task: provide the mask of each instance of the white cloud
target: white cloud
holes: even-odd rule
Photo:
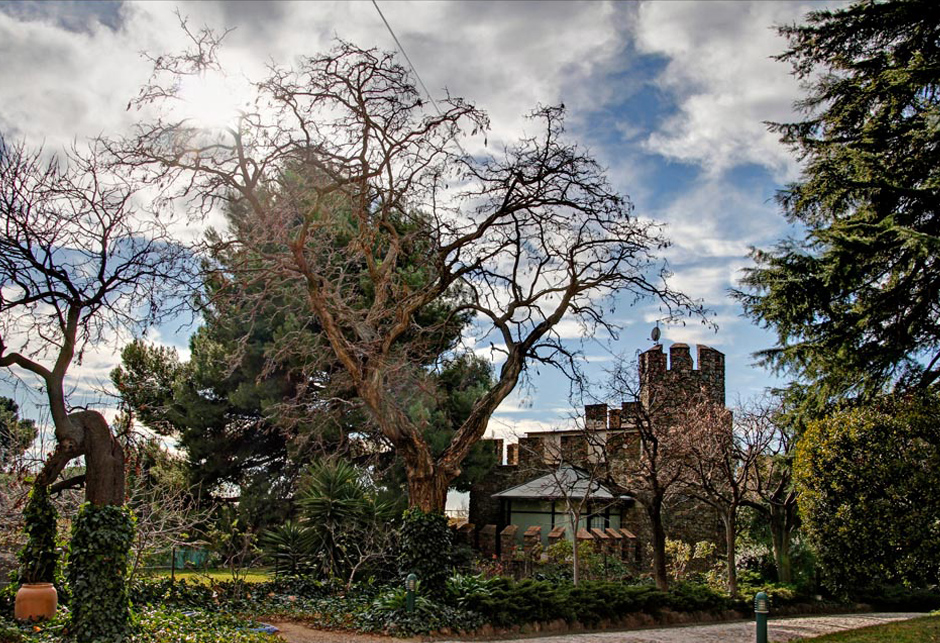
[[[647,149],[673,159],[698,164],[709,173],[718,174],[740,164],[753,163],[766,167],[781,179],[795,176],[797,166],[789,153],[766,128],[763,121],[784,121],[793,118],[792,102],[800,96],[797,80],[791,76],[788,64],[774,61],[771,57],[783,52],[787,42],[771,27],[799,20],[808,10],[821,8],[819,4],[800,2],[647,2],[640,6],[636,28],[637,46],[643,53],[663,55],[669,62],[659,80],[660,86],[678,102],[678,113],[667,119],[647,139]]]

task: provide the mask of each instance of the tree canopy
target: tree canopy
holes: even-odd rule
[[[274,510],[292,495],[299,470],[325,452],[367,465],[381,483],[397,487],[404,479],[401,464],[363,408],[339,363],[329,359],[326,338],[301,291],[249,279],[241,269],[249,263],[262,261],[250,248],[232,250],[221,245],[197,300],[204,322],[190,339],[190,361],[181,363],[175,351],[136,340],[122,350],[122,364],[112,372],[112,379],[127,408],[150,429],[176,438],[188,458],[191,482],[208,491],[238,486],[243,505]],[[475,355],[446,356],[469,321],[467,315],[455,315],[447,298],[417,315],[414,326],[401,342],[415,365],[426,369],[431,386],[409,392],[408,415],[425,423],[424,437],[436,454],[443,450],[478,398],[491,383],[491,366]],[[496,457],[481,446],[470,451],[465,472],[453,482],[461,491],[491,467]],[[235,204],[226,210],[227,220],[236,227],[247,212]],[[368,280],[351,280],[363,300],[369,300]],[[291,181],[303,182],[305,167],[294,167]],[[346,270],[366,271],[364,266],[346,265]]]
[[[810,390],[823,399],[876,392],[900,382],[904,386],[927,386],[940,376],[940,212],[940,93],[940,7],[928,0],[895,0],[881,2],[863,1],[842,9],[810,11],[804,24],[781,27],[779,31],[789,39],[789,49],[777,58],[792,63],[794,75],[803,81],[807,96],[796,104],[804,120],[770,125],[803,163],[801,177],[778,194],[778,201],[789,222],[799,224],[803,237],[786,239],[770,249],[752,249],[755,266],[747,271],[737,296],[749,316],[777,332],[777,345],[758,354],[764,363],[790,372],[814,385]]]
[[[812,421],[797,445],[793,476],[799,492],[798,502],[806,533],[810,536],[830,587],[839,591],[860,590],[888,583],[910,583],[916,586],[937,583],[940,554],[940,503],[936,492],[940,467],[940,435],[936,422],[940,402],[934,394],[923,398],[885,398],[875,405],[844,410],[822,420]]]
[[[34,421],[19,417],[19,405],[12,399],[5,397],[0,397],[0,468],[4,469],[27,450],[38,435],[38,430]]]
[[[259,284],[301,292],[326,340],[322,357],[338,365],[383,437],[405,462],[411,504],[426,511],[442,511],[449,483],[461,473],[461,464],[486,430],[489,418],[533,362],[573,368],[577,361],[555,327],[565,318],[582,323],[587,332],[615,330],[605,314],[615,295],[659,301],[667,315],[701,312],[700,306],[667,286],[655,253],[668,244],[654,223],[634,216],[629,200],[611,188],[599,163],[564,135],[564,109],[549,106],[532,114],[536,134],[509,145],[499,155],[468,156],[459,144],[465,129],[482,134],[488,126],[486,115],[464,100],[450,97],[440,103],[440,111],[429,111],[407,72],[392,56],[342,43],[328,53],[300,59],[294,67],[272,67],[268,76],[255,84],[257,98],[232,127],[206,133],[172,112],[174,92],[181,77],[220,72],[213,54],[219,39],[207,29],[193,36],[193,52],[156,57],[154,75],[137,102],[158,116],[140,125],[136,137],[111,144],[112,151],[172,197],[184,197],[208,210],[220,203],[236,201],[246,210],[222,240],[226,245],[250,251],[237,269]],[[435,387],[431,372],[413,357],[419,345],[409,339],[421,317],[445,303],[451,312],[437,323],[442,331],[456,316],[471,315],[478,338],[491,343],[504,357],[498,374],[438,454],[425,439],[426,417],[408,412],[416,396]],[[453,355],[470,347],[453,346]]]

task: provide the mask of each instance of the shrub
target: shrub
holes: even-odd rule
[[[940,609],[940,589],[936,588],[922,589],[914,589],[902,586],[888,586],[875,591],[871,591],[856,595],[856,599],[862,602],[867,603],[880,610],[926,612]]]
[[[487,621],[482,616],[476,613],[437,603],[423,597],[416,597],[415,612],[408,613],[403,604],[393,608],[390,602],[366,610],[357,615],[355,624],[358,629],[366,631],[381,631],[403,636],[422,634],[447,627],[453,630],[475,630]]]
[[[472,598],[491,596],[492,588],[495,584],[494,579],[488,579],[482,574],[455,574],[447,579],[445,589],[445,595],[448,602],[457,607],[464,608]]]
[[[73,598],[69,631],[78,641],[121,641],[130,629],[130,609],[126,576],[130,548],[134,534],[134,518],[128,508],[109,505],[99,507],[85,502],[80,509],[74,524],[69,553],[68,579]]]
[[[667,597],[667,606],[676,611],[720,611],[732,608],[732,600],[728,595],[705,584],[686,582],[675,583],[670,587]]]
[[[452,567],[453,555],[453,536],[446,517],[442,514],[426,513],[417,508],[412,508],[403,513],[403,518],[398,566],[402,579],[410,573],[415,573],[428,593],[437,596],[443,592],[446,580]]]

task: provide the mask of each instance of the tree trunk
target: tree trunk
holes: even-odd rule
[[[97,506],[112,505],[123,506],[125,499],[124,453],[122,447],[112,434],[106,421],[101,414],[93,411],[86,411],[72,414],[73,422],[78,421],[84,428],[86,471],[86,500]]]
[[[578,527],[580,520],[580,516],[576,514],[569,514],[569,521],[573,543],[573,557],[572,561],[573,565],[572,572],[572,580],[574,585],[577,586],[580,580],[580,563],[579,544],[577,535],[578,531]]]
[[[737,591],[736,574],[736,554],[735,550],[736,538],[736,511],[731,509],[721,517],[725,528],[726,554],[726,560],[727,588],[729,593],[732,597],[736,596]]]
[[[409,506],[418,508],[425,513],[444,513],[449,484],[453,476],[449,476],[445,471],[435,466],[430,474],[421,475],[408,469]]]
[[[668,590],[668,579],[666,567],[666,536],[662,518],[662,497],[655,497],[647,507],[647,513],[651,524],[653,563],[653,576],[657,589],[664,591]]]
[[[778,581],[787,583],[792,582],[792,569],[790,555],[790,531],[788,523],[788,507],[774,504],[770,508],[770,526],[775,564],[778,576]]]
[[[86,460],[85,495],[87,501],[97,506],[111,505],[122,506],[125,500],[124,457],[123,448],[112,434],[105,418],[97,411],[80,411],[68,415],[66,420],[70,425],[63,434],[77,437],[66,439],[58,443],[36,479],[36,485],[51,485],[72,459],[84,455]]]

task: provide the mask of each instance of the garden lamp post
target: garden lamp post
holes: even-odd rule
[[[769,603],[768,595],[762,591],[756,594],[754,603],[755,607],[756,623],[756,643],[768,643],[768,625]]]
[[[408,613],[413,613],[415,608],[415,591],[417,583],[417,577],[414,573],[410,573],[407,577],[405,582],[406,594],[406,608]]]

